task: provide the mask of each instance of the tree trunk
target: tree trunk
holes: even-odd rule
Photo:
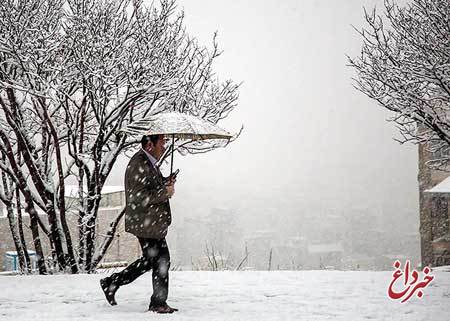
[[[85,215],[84,211],[79,211],[78,218],[78,234],[79,239],[78,246],[78,263],[81,268],[85,271],[86,253],[85,249],[86,245],[86,226],[84,221],[85,219]]]
[[[39,273],[40,274],[47,274],[47,270],[45,264],[45,258],[43,252],[39,234],[37,212],[33,205],[32,201],[29,197],[25,196],[26,200],[26,209],[30,216],[30,227],[32,232],[33,242],[35,248]]]
[[[14,212],[11,203],[6,206],[7,208],[7,216],[11,233],[12,237],[18,257],[19,261],[19,269],[21,273],[23,273],[27,271],[27,267],[25,255],[24,250],[21,243],[20,238],[18,234],[16,223],[14,219]]]
[[[64,252],[60,231],[57,223],[54,209],[52,205],[47,208],[47,214],[50,231],[51,237],[53,241],[54,245],[54,257],[55,255],[60,270],[64,271],[66,267],[65,253]]]
[[[93,261],[95,249],[96,231],[96,212],[89,212],[89,215],[88,213],[89,218],[87,222],[86,243],[86,269],[88,273],[90,273],[94,271]]]
[[[65,213],[61,218],[61,222],[63,230],[65,236],[65,240],[68,254],[67,255],[68,263],[72,274],[76,274],[79,271],[77,263],[75,258],[75,254],[69,228],[66,220]]]
[[[18,231],[20,242],[24,252],[24,254],[26,265],[26,269],[27,273],[30,273],[32,268],[30,258],[28,253],[28,249],[25,238],[23,228],[22,210],[20,206],[21,206],[20,201],[20,193],[18,188],[16,188],[16,197],[17,215],[17,219]]]
[[[91,183],[89,187],[89,197],[87,213],[86,240],[86,269],[88,273],[92,273],[95,268],[92,263],[94,258],[96,234],[96,226],[98,210],[100,205],[101,197],[101,193],[102,183],[97,182],[96,184]]]
[[[74,274],[78,272],[78,267],[76,263],[75,258],[70,231],[67,224],[66,215],[65,192],[65,180],[62,162],[62,157],[60,147],[60,142],[58,138],[58,134],[48,114],[45,103],[41,100],[43,107],[43,113],[48,123],[51,135],[53,139],[56,153],[56,162],[58,171],[59,191],[58,200],[56,201],[59,211],[59,215],[61,226],[62,228],[67,249],[67,254],[68,262],[66,262],[66,258],[61,243],[61,249],[57,248],[58,262],[64,268],[69,264],[72,273]],[[57,228],[58,232],[58,238],[63,238],[59,234],[59,228]],[[59,247],[59,243],[55,238],[55,244]],[[56,210],[55,212],[55,220],[56,218]]]

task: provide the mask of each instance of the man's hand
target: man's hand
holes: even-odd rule
[[[169,198],[171,198],[174,194],[175,190],[174,188],[175,180],[172,180],[168,181],[168,182],[166,186],[166,191]]]
[[[176,181],[176,178],[178,174],[180,171],[178,168],[176,171],[170,174],[168,178],[169,180],[173,180]]]
[[[168,177],[167,184],[171,185],[169,184],[173,184],[172,185],[176,182],[176,176],[171,175]]]

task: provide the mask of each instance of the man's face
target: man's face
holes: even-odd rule
[[[161,158],[164,153],[166,149],[165,145],[166,141],[165,137],[164,135],[160,135],[158,141],[154,144],[151,142],[148,143],[152,145],[151,147],[152,147],[150,152],[154,158],[155,157],[158,161]]]

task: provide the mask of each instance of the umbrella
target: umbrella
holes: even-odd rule
[[[171,153],[171,174],[173,170],[174,142],[175,138],[185,140],[199,140],[222,139],[230,140],[233,136],[228,132],[214,124],[206,120],[190,115],[178,112],[167,112],[163,113],[159,113],[133,122],[120,131],[133,135],[161,135],[159,134],[170,135],[172,138]]]

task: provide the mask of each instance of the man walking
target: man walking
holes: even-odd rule
[[[170,307],[166,302],[168,295],[170,259],[169,250],[165,239],[171,220],[171,213],[169,200],[174,194],[175,176],[164,178],[156,165],[157,161],[161,158],[165,151],[165,140],[164,135],[151,135],[142,137],[141,144],[142,149],[131,158],[125,173],[126,212],[125,217],[125,230],[138,238],[142,251],[142,256],[123,270],[101,280],[100,283],[107,300],[112,305],[116,305],[115,294],[119,287],[130,283],[152,268],[153,294],[150,301],[149,310],[158,313],[172,313],[179,310]]]

